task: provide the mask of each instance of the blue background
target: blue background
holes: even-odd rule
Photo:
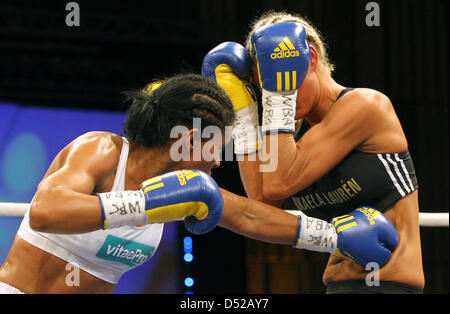
[[[54,158],[61,149],[77,137],[88,131],[108,131],[121,135],[122,125],[125,117],[124,113],[117,112],[29,107],[0,102],[0,202],[29,203],[34,195],[37,186]],[[115,289],[114,293],[176,293],[177,274],[176,265],[177,230],[176,223],[166,224],[162,241],[152,259],[143,265],[125,274],[121,279]],[[21,217],[0,217],[0,265],[5,260],[22,219]]]

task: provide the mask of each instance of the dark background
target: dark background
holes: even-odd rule
[[[1,0],[0,5],[0,100],[24,105],[126,111],[120,91],[142,87],[151,80],[185,71],[199,72],[203,56],[216,45],[224,41],[244,42],[251,20],[269,9],[280,10],[306,15],[322,32],[329,46],[329,56],[336,66],[334,78],[345,86],[374,88],[388,95],[393,103],[406,134],[420,184],[420,210],[424,212],[449,211],[448,147],[448,1],[440,0],[376,1],[380,6],[380,27],[368,27],[365,23],[367,1],[333,0],[249,0],[155,1],[77,1],[81,10],[81,27],[67,27],[65,5],[70,1]],[[187,271],[196,274],[195,293],[244,293],[251,292],[274,293],[322,293],[321,273],[327,260],[320,254],[296,251],[286,247],[261,244],[219,228],[203,237],[194,237],[195,260]],[[448,228],[421,228],[423,259],[427,283],[425,293],[448,293]],[[236,162],[225,162],[213,175],[224,188],[243,195]]]

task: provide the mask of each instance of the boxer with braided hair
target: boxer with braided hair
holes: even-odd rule
[[[239,196],[219,188],[210,176],[212,168],[219,166],[221,149],[229,140],[226,127],[234,123],[233,104],[225,92],[210,80],[197,75],[183,74],[148,85],[145,89],[125,93],[131,103],[124,126],[125,137],[106,132],[92,132],[82,135],[69,144],[56,156],[38,187],[29,209],[25,215],[9,254],[0,270],[0,293],[111,293],[123,273],[146,262],[151,258],[159,244],[165,222],[183,220],[187,229],[194,234],[204,234],[218,225],[254,239],[273,243],[301,245],[305,248],[339,255],[349,254],[362,263],[375,258],[382,263],[387,262],[395,245],[395,230],[380,212],[376,221],[366,219],[362,212],[354,211],[359,225],[348,235],[344,230],[339,237],[333,225],[323,221],[302,216],[306,226],[300,223],[297,217],[266,204]],[[174,160],[171,149],[180,140],[191,155],[195,145],[211,148],[212,161],[205,158]],[[202,138],[199,144],[194,135],[210,125],[224,132],[220,145],[207,146],[211,140]],[[66,281],[68,263],[79,268],[79,285],[67,285]],[[362,250],[355,240],[361,233],[373,235],[365,241],[371,251]],[[324,239],[319,243],[311,243],[305,235],[312,226],[315,238]],[[182,125],[185,134],[173,138],[170,130]],[[378,233],[391,234],[394,241],[376,237]],[[202,124],[197,130],[193,118],[201,119]]]
[[[190,159],[174,161],[171,155],[171,146],[174,141],[183,140],[188,152],[192,152],[192,145],[205,145],[209,140],[193,143],[193,134],[203,130],[193,129],[193,117],[201,119],[204,126],[212,125],[222,130],[233,122],[234,115],[231,102],[224,91],[208,80],[194,74],[179,74],[160,82],[154,82],[142,90],[126,92],[127,101],[131,103],[127,114],[123,132],[126,137],[107,132],[89,132],[77,138],[60,151],[53,161],[39,186],[19,229],[9,255],[0,269],[0,292],[51,293],[100,293],[111,292],[123,273],[148,261],[154,253],[161,239],[164,223],[183,219],[187,229],[196,234],[202,234],[214,228],[222,217],[224,200],[216,183],[210,176],[211,168],[219,166],[219,158],[194,160]],[[65,279],[67,272],[65,266],[69,263],[80,269],[80,285],[67,285]],[[187,133],[181,138],[171,138],[171,128],[182,125]],[[214,146],[213,154],[219,155],[222,146]],[[39,265],[45,259],[45,266]]]

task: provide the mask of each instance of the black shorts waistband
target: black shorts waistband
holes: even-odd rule
[[[366,284],[365,280],[348,280],[342,281],[332,282],[328,283],[326,293],[329,294],[423,294],[423,289],[405,284],[397,282],[387,281],[380,281],[378,285],[374,285],[370,286]]]

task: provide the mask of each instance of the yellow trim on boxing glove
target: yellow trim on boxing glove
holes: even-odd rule
[[[338,257],[346,258],[350,258],[354,261],[356,261],[356,259],[352,256],[346,252],[344,251],[342,251],[338,248],[336,248],[336,251],[332,254]]]
[[[339,248],[336,248],[335,252],[332,254],[339,257],[345,257],[345,255],[341,252]]]
[[[196,219],[201,220],[205,219],[208,215],[208,206],[204,202],[196,201],[197,202],[188,202],[180,203],[158,207],[146,210],[147,219],[148,223],[164,223],[173,221],[183,219],[188,216],[194,216]]]
[[[215,68],[215,72],[216,80],[218,85],[223,88],[230,98],[232,102],[235,111],[242,109],[255,102],[255,101],[247,88],[249,84],[239,79],[230,66],[226,64],[221,64]]]

